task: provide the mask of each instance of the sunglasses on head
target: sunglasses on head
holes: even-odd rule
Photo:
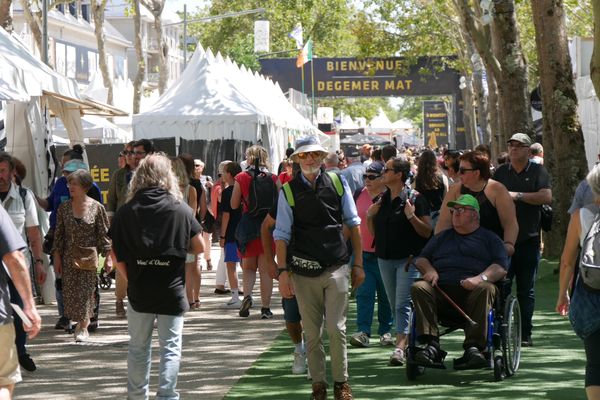
[[[370,175],[364,174],[362,176],[364,180],[374,180],[379,178],[381,177],[380,173],[379,175]]]
[[[309,155],[314,159],[319,158],[321,154],[321,152],[317,151],[312,151],[308,152],[298,153],[297,155],[299,159],[306,159]]]

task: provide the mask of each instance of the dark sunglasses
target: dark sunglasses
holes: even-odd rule
[[[316,159],[320,157],[322,153],[318,151],[312,151],[308,152],[298,153],[297,155],[299,159],[306,159],[310,154],[311,158]]]
[[[370,175],[364,174],[362,176],[364,180],[374,180],[380,178],[382,176],[381,174],[377,175]]]
[[[471,168],[459,167],[459,171],[458,169],[459,174],[463,174],[469,171],[474,171],[479,169],[475,168]]]
[[[125,156],[132,155],[135,153],[132,151],[125,150],[120,152],[120,156]]]
[[[457,208],[450,208],[450,212],[451,214],[455,214],[455,213],[459,215],[464,213],[465,212],[469,210],[473,210],[473,211],[475,210],[471,208],[459,207]]]

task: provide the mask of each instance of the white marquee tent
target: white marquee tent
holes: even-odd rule
[[[223,59],[219,53],[215,57],[209,48],[206,52],[199,46],[179,80],[147,111],[133,117],[133,130],[135,138],[179,137],[190,140],[199,139],[209,140],[224,139],[233,139],[244,140],[255,143],[260,140],[263,146],[269,150],[273,165],[277,165],[282,158],[288,142],[300,135],[317,134],[318,130],[289,104],[278,85],[263,77],[237,65],[229,59]]]

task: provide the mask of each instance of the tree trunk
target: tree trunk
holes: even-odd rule
[[[491,70],[486,69],[487,74],[488,96],[488,114],[490,123],[492,155],[496,156],[505,151],[506,151],[506,144],[500,142],[500,122],[498,101],[497,88],[497,84],[495,76]]]
[[[159,50],[159,93],[163,94],[167,87],[169,73],[168,56],[169,48],[166,42],[163,38],[162,23],[162,14],[166,0],[140,0],[140,3],[151,12],[154,17],[154,28]]]
[[[137,67],[137,72],[133,84],[134,91],[133,104],[133,114],[138,114],[140,111],[140,104],[142,93],[142,86],[144,79],[146,66],[142,47],[141,26],[141,22],[140,5],[139,0],[133,0],[134,16],[133,14],[134,24],[134,44],[136,53]]]
[[[0,27],[4,28],[7,32],[11,33],[13,29],[12,22],[12,18],[10,14],[12,0],[0,0]]]
[[[465,130],[465,144],[467,149],[472,149],[478,144],[474,139],[476,136],[476,132],[474,132],[475,121],[474,123],[475,114],[473,105],[474,103],[473,88],[470,82],[467,82],[466,87],[462,89],[463,107],[463,122]]]
[[[483,87],[483,69],[473,72],[473,89],[476,105],[477,103],[476,116],[478,125],[481,130],[483,143],[491,147],[491,139],[490,118],[488,110],[488,99]]]
[[[20,0],[21,6],[22,6],[25,18],[30,28],[35,42],[37,47],[40,54],[43,54],[42,47],[41,15],[41,11],[35,12],[37,13],[32,12],[32,8],[29,0]]]
[[[113,87],[106,60],[105,40],[103,31],[104,13],[107,0],[91,0],[91,6],[93,11],[94,27],[97,42],[99,57],[99,67],[102,74],[104,87],[108,88],[107,103],[111,105],[113,104]]]
[[[576,187],[585,176],[587,169],[583,136],[577,113],[577,99],[573,79],[566,27],[565,11],[561,0],[538,0],[531,2],[533,19],[536,32],[536,44],[538,55],[543,111],[544,146],[551,149],[545,152],[545,161],[553,180],[554,215],[555,219],[553,229],[545,240],[544,251],[548,257],[559,257],[563,246],[569,218],[567,212]]]
[[[154,22],[157,38],[159,45],[159,93],[162,95],[166,89],[168,81],[169,73],[169,69],[168,56],[169,48],[166,42],[163,38],[162,23],[161,12],[162,14],[162,7],[160,13],[156,13],[154,16],[156,21]]]
[[[527,68],[524,56],[521,47],[515,13],[514,0],[494,0],[494,17],[491,30],[492,46],[495,56],[501,66],[502,73],[496,76],[499,104],[501,111],[501,121],[500,142],[505,142],[513,133],[520,132],[532,135],[533,131],[529,98]]]
[[[594,21],[594,41],[593,52],[591,61],[590,66],[591,74],[591,79],[593,83],[597,97],[600,97],[600,0],[592,0]]]

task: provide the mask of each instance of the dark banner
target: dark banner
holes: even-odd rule
[[[447,107],[444,101],[423,101],[423,121],[424,145],[433,149],[439,146],[449,143],[448,133],[449,129],[448,112]]]
[[[202,160],[205,164],[204,174],[216,178],[219,163],[226,160],[235,161],[239,163],[245,159],[245,150],[254,143],[246,141],[228,139],[220,140],[190,140],[180,139],[180,153],[189,153],[196,159]]]
[[[391,58],[370,58],[366,59],[348,58],[315,58],[310,62],[304,65],[304,88],[302,82],[302,69],[296,68],[296,58],[285,58],[261,59],[261,73],[278,82],[284,92],[292,88],[305,93],[310,96],[314,85],[315,97],[344,97],[428,95],[455,94],[459,89],[459,74],[445,64],[445,57],[422,57],[413,65],[409,66],[406,59],[398,57]],[[314,69],[314,80],[312,73]]]

